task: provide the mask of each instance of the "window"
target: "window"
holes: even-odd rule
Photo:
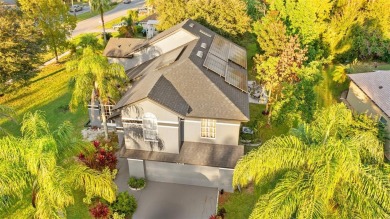
[[[109,123],[115,123],[115,121],[111,119],[107,119],[113,114],[113,106],[115,105],[104,105],[104,113],[108,124]]]
[[[157,121],[157,119],[155,115],[151,113],[145,113],[143,117],[142,124],[144,141],[152,141],[157,142],[158,140]]]
[[[382,116],[380,116],[379,122],[380,122],[385,125],[387,125],[387,120]]]
[[[201,137],[206,138],[215,138],[216,134],[216,120],[210,119],[202,119],[201,122]]]

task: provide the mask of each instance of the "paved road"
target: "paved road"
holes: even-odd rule
[[[127,10],[129,9],[138,8],[143,6],[145,2],[145,0],[134,0],[129,4],[127,4],[119,3],[117,7],[112,10],[105,13],[104,14],[104,21],[107,22],[119,17],[127,15]],[[100,18],[100,14],[91,18],[85,20],[78,23],[75,29],[72,34],[72,38],[78,35],[83,33],[94,32],[100,32],[103,30],[102,29],[98,27],[101,26]]]

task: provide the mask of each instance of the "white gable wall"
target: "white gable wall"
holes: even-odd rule
[[[122,118],[124,133],[125,145],[127,149],[133,149],[151,151],[171,153],[179,153],[180,139],[180,127],[179,118],[176,114],[148,99],[146,99],[129,106],[122,108]],[[158,132],[159,142],[154,142],[144,141],[142,128],[142,118],[145,113],[151,113],[156,116],[157,120],[158,128],[157,127]],[[131,122],[134,121],[140,121],[140,123],[136,125]]]

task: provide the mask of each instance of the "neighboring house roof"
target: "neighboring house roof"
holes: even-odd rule
[[[125,106],[146,98],[151,99],[160,104],[183,116],[203,118],[208,118],[223,119],[245,121],[249,121],[249,109],[248,94],[245,92],[247,87],[241,87],[233,80],[238,80],[247,84],[246,59],[246,50],[223,38],[201,25],[191,20],[187,20],[159,34],[150,40],[144,43],[144,45],[151,45],[169,37],[178,31],[186,31],[197,37],[193,40],[183,45],[179,45],[174,49],[131,69],[126,72],[130,79],[135,79],[131,87],[116,105],[114,108],[118,109]],[[233,81],[228,81],[224,74],[222,75],[205,67],[205,60],[209,53],[210,48],[214,42],[215,37],[223,39],[227,47],[229,54],[229,48],[238,48],[243,53],[245,65],[241,67],[228,59],[228,54],[226,54],[226,61],[217,59],[224,63],[223,71],[227,70],[228,66],[233,66],[243,76],[239,79],[232,77]],[[199,50],[202,54],[200,58],[199,54]],[[207,66],[211,68],[214,66]]]
[[[157,20],[157,15],[158,14],[154,13],[145,18],[139,21],[140,22],[146,23],[147,22],[150,20]]]
[[[222,145],[210,144],[194,142],[183,142],[181,149],[179,154],[167,153],[163,153],[154,151],[134,150],[130,150],[123,147],[120,152],[120,156],[122,157],[146,160],[155,161],[175,163],[181,163],[185,164],[207,166],[227,168],[234,169],[237,162],[244,154],[244,147],[239,145],[229,146],[231,145]]]
[[[111,57],[123,58],[124,57],[129,57],[134,49],[141,45],[145,41],[144,39],[128,38],[110,38],[109,42],[107,44],[103,53],[104,56]]]
[[[348,75],[351,80],[375,103],[385,114],[390,117],[390,71],[377,71],[375,72],[351,74]]]

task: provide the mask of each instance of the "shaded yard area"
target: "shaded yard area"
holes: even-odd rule
[[[0,120],[0,126],[12,134],[16,135],[20,135],[20,123],[22,120],[24,113],[39,110],[44,111],[48,122],[51,128],[54,129],[66,120],[71,122],[79,134],[84,124],[88,121],[87,110],[79,110],[74,113],[70,113],[68,106],[71,96],[71,92],[68,87],[68,82],[74,73],[66,73],[64,63],[60,64],[54,64],[43,68],[35,78],[31,79],[30,83],[26,86],[18,88],[0,98],[0,104],[12,107],[16,112],[16,117],[17,123],[6,120]]]

